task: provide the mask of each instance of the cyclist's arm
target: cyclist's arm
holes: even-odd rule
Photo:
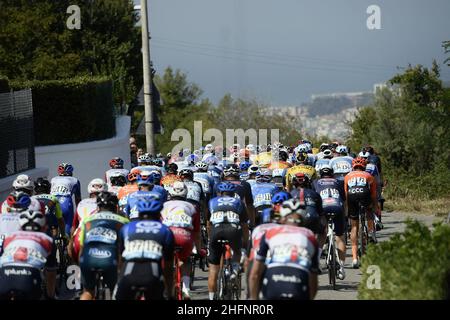
[[[249,282],[250,300],[257,300],[259,295],[261,279],[265,268],[265,261],[267,254],[268,250],[268,246],[266,241],[266,237],[264,234],[261,240],[259,249],[255,257],[252,269],[251,268],[249,278]]]
[[[55,215],[57,219],[59,231],[61,235],[65,235],[65,222],[62,211],[61,206],[57,198],[55,196],[53,200],[53,201],[55,204]]]
[[[371,198],[374,210],[375,209],[376,209],[378,205],[377,196],[377,184],[376,179],[372,176],[371,175],[369,179],[370,183],[370,190]]]
[[[77,183],[74,190],[75,199],[75,203],[77,207],[78,205],[81,200],[81,188],[80,181],[77,181]]]

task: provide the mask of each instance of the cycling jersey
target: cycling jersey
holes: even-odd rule
[[[272,170],[272,182],[278,186],[280,189],[281,187],[282,189],[285,178],[287,170],[288,169],[276,168]]]
[[[269,170],[280,169],[286,169],[292,167],[292,164],[289,163],[284,161],[276,161],[278,162],[273,162],[267,167]]]
[[[241,174],[240,172],[239,179],[241,181],[247,181],[249,177],[250,176],[248,172],[242,172]]]
[[[310,181],[314,180],[316,177],[316,173],[315,168],[309,165],[297,165],[293,167],[288,169],[286,173],[286,182],[285,180],[287,190],[291,190],[292,188],[292,180],[294,176],[295,178],[295,174],[299,173],[303,173],[308,177]]]
[[[200,218],[198,213],[196,209],[190,202],[179,200],[171,200],[164,203],[164,206],[161,212],[162,222],[166,225],[170,227],[178,227],[186,229],[191,231],[198,232],[200,229]]]
[[[76,229],[82,221],[87,217],[93,214],[98,210],[96,198],[87,198],[85,199],[84,199],[78,204],[72,225]]]
[[[120,246],[123,249],[122,256],[125,261],[143,260],[154,260],[160,262],[164,259],[170,259],[173,255],[174,237],[168,226],[164,225],[160,221],[142,220],[135,220],[127,224],[121,229]]]
[[[335,177],[341,176],[345,176],[347,174],[351,171],[352,171],[352,162],[353,158],[348,156],[342,156],[331,159],[330,164],[333,170]]]
[[[2,255],[0,258],[0,267],[16,266],[31,267],[39,269],[43,268],[46,262],[46,259],[52,250],[53,243],[53,239],[44,233],[40,232],[22,231],[17,231],[10,234],[5,238],[3,246],[4,250]]]
[[[142,191],[140,190],[135,192],[128,195],[127,198],[127,202],[125,206],[124,211],[125,215],[130,219],[136,219],[139,217],[139,213],[137,209],[137,205],[138,201],[147,197],[154,199],[159,199],[164,202],[166,200],[164,194],[164,199],[161,193],[162,192],[155,192],[154,190],[148,191]]]
[[[175,181],[181,181],[181,177],[176,174],[171,174],[168,174],[161,178],[160,185],[166,189],[168,192]]]
[[[344,188],[348,205],[348,213],[350,218],[355,219],[359,219],[358,213],[359,211],[358,202],[366,206],[370,206],[370,203],[375,201],[377,196],[377,185],[375,179],[368,172],[362,171],[352,171],[345,176],[344,183]]]
[[[313,232],[306,228],[287,225],[280,225],[271,228],[265,232],[260,241],[259,249],[256,254],[255,259],[261,261],[265,261],[268,253],[270,253],[270,258],[267,265],[267,268],[283,265],[295,268],[299,268],[309,272],[318,272],[318,244]]]
[[[322,204],[323,210],[325,214],[334,214],[333,223],[334,221],[334,231],[337,236],[342,236],[344,229],[344,207],[345,195],[343,185],[343,181],[332,178],[322,178],[313,182],[313,189],[318,193],[319,193],[322,199]]]
[[[213,189],[214,181],[209,175],[207,172],[194,172],[193,180],[201,184],[202,190],[205,198],[209,197],[212,193]]]
[[[249,255],[249,260],[253,260],[255,256],[257,251],[259,250],[260,242],[262,238],[266,231],[274,227],[278,227],[281,225],[274,223],[266,223],[258,226],[254,228],[251,234],[251,247]]]
[[[193,181],[183,181],[186,186],[188,190],[188,192],[186,197],[186,201],[188,201],[195,205],[199,205],[201,200],[203,200],[204,197],[202,187],[200,183]]]
[[[117,196],[119,200],[124,199],[128,194],[136,192],[139,189],[137,184],[130,184],[123,186],[119,191]]]
[[[139,173],[143,171],[155,171],[155,170],[161,173],[161,174],[163,177],[166,173],[164,168],[154,165],[145,165],[143,166],[139,166],[135,167],[130,170],[130,173]]]
[[[60,204],[56,196],[49,194],[42,194],[33,196],[32,197],[44,204],[45,208],[45,212],[47,227],[48,227],[47,232],[48,235],[51,235],[52,228],[57,229],[58,227],[58,220],[63,218],[63,215]]]
[[[209,220],[213,225],[225,223],[238,224],[246,222],[248,218],[246,212],[240,199],[232,197],[226,196],[222,196],[220,197],[216,197],[210,200],[208,204],[210,213]]]
[[[262,183],[256,182],[251,188],[253,199],[253,204],[255,208],[261,207],[264,206],[271,206],[271,200],[273,195],[278,191],[278,187],[275,184],[271,183]]]

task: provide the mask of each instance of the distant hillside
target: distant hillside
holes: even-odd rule
[[[318,96],[314,98],[312,102],[304,104],[305,107],[307,107],[310,117],[326,115],[338,113],[346,109],[358,106],[363,106],[371,104],[373,101],[373,93],[362,93],[358,95],[348,95],[342,94]]]

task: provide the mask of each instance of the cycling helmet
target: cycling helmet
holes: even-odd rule
[[[17,176],[12,185],[15,190],[24,189],[24,190],[33,191],[33,183],[29,176],[25,174],[22,174]]]
[[[180,181],[175,181],[169,190],[169,193],[172,198],[175,197],[177,197],[186,198],[186,197],[188,193],[188,189],[185,183]]]
[[[328,176],[332,177],[334,172],[332,168],[329,164],[325,164],[319,169],[319,173],[321,177]]]
[[[206,172],[209,166],[208,163],[201,161],[200,161],[196,163],[195,166],[200,172]]]
[[[157,170],[151,170],[150,173],[153,179],[153,184],[160,184],[160,181],[162,177],[161,172]]]
[[[296,162],[299,164],[305,164],[309,163],[309,159],[307,153],[305,152],[299,152],[298,154],[297,152],[296,158]]]
[[[373,155],[375,152],[373,147],[369,145],[367,145],[366,144],[365,149],[369,154]]]
[[[158,216],[163,208],[163,206],[162,202],[158,199],[153,198],[149,197],[145,197],[137,201],[137,209],[139,216],[140,219],[145,218],[151,215],[156,216],[154,215]]]
[[[272,179],[272,174],[270,170],[264,170],[264,169],[262,170],[256,174],[256,180],[257,182],[266,183],[270,182]]]
[[[364,158],[366,159],[370,156],[369,152],[365,151],[361,151],[358,155],[358,157]]]
[[[246,171],[248,170],[251,165],[250,162],[246,161],[242,161],[239,166],[239,167],[241,171],[241,172]]]
[[[167,173],[176,174],[178,169],[178,165],[175,163],[170,163],[168,166]]]
[[[352,168],[354,169],[359,167],[360,168],[364,170],[365,170],[367,163],[366,159],[361,157],[357,157],[352,160]]]
[[[154,182],[154,177],[150,171],[142,171],[137,177],[137,182],[138,186],[145,185],[152,185]]]
[[[205,153],[211,153],[214,149],[213,145],[211,144],[207,144],[204,149]]]
[[[333,154],[331,150],[329,149],[327,149],[323,151],[323,158],[326,159],[331,159],[333,156]]]
[[[319,151],[323,152],[325,150],[330,148],[329,144],[325,143],[322,143],[320,146]]]
[[[121,187],[125,185],[126,185],[127,180],[125,176],[121,175],[116,175],[118,176],[111,176],[110,178],[110,182],[112,186],[117,186]]]
[[[61,163],[58,167],[58,174],[61,176],[72,176],[73,172],[74,169],[72,165],[68,163]]]
[[[279,160],[286,162],[287,161],[289,156],[287,150],[283,149],[282,148],[279,152]]]
[[[309,184],[310,180],[308,176],[301,172],[297,173],[296,173],[292,179],[294,186],[304,186]]]
[[[278,204],[280,204],[292,198],[291,194],[285,191],[279,191],[272,197],[271,201],[273,205]]]
[[[37,210],[24,210],[19,216],[19,224],[22,230],[27,231],[42,231],[46,224],[46,220],[45,215],[46,214],[41,211]]]
[[[224,168],[223,173],[225,177],[229,176],[233,176],[238,177],[239,175],[239,167],[235,164],[229,164]]]
[[[193,170],[192,170],[188,168],[184,168],[179,171],[178,175],[183,178],[187,178],[189,181],[193,180]]]
[[[304,203],[301,202],[295,199],[290,199],[282,203],[279,214],[283,218],[293,214],[297,214],[300,216],[299,219],[291,220],[291,221],[295,223],[299,226],[308,226],[309,224],[309,218]],[[288,217],[288,222],[290,219]]]
[[[159,159],[160,158],[156,158],[152,160],[152,164],[159,167],[163,167],[164,165],[164,164],[163,160]]]
[[[124,160],[119,157],[114,157],[116,158],[111,159],[109,163],[109,166],[114,169],[122,169],[124,164]]]
[[[96,200],[97,205],[99,209],[105,209],[114,212],[116,211],[119,200],[118,199],[115,195],[109,192],[105,191],[98,193]]]
[[[136,181],[139,174],[136,172],[130,172],[127,177],[128,181],[131,182]]]
[[[138,163],[146,163],[151,161],[151,159],[149,155],[150,154],[145,153],[147,154],[140,155],[138,158]]]
[[[217,185],[217,191],[220,192],[236,192],[236,184],[235,184],[228,182],[222,182]]]
[[[336,152],[340,154],[346,153],[345,154],[349,153],[348,152],[348,150],[347,146],[343,145],[339,145],[341,146],[336,147]]]
[[[22,191],[13,191],[13,192],[9,194],[6,200],[7,205],[11,208],[20,209],[18,210],[23,210],[27,209],[30,205],[31,204],[31,200],[30,196],[26,193]]]
[[[96,179],[91,180],[88,185],[87,190],[89,194],[98,193],[102,192],[107,191],[107,186],[103,179],[99,178],[94,178]]]
[[[38,194],[49,194],[51,190],[51,186],[50,182],[46,179],[42,177],[39,177],[34,183],[34,191]]]
[[[251,174],[256,174],[261,171],[260,170],[260,169],[258,165],[252,165],[248,168],[248,172],[251,176]]]
[[[302,144],[297,147],[297,152],[302,153],[307,153],[309,149],[307,145],[306,144]]]

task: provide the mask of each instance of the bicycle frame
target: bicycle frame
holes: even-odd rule
[[[103,276],[103,272],[100,270],[96,270],[96,279],[95,296],[95,300],[105,300],[105,286]]]
[[[337,262],[339,258],[338,251],[336,245],[335,235],[334,230],[334,226],[333,217],[327,218],[328,222],[328,230],[327,234],[328,244],[327,256],[326,261],[328,269],[329,277],[329,282],[333,287],[333,289],[336,289],[336,272]]]
[[[360,257],[362,257],[365,253],[368,240],[368,229],[366,219],[367,210],[365,205],[359,204],[359,214],[360,224],[358,238],[358,252]]]

